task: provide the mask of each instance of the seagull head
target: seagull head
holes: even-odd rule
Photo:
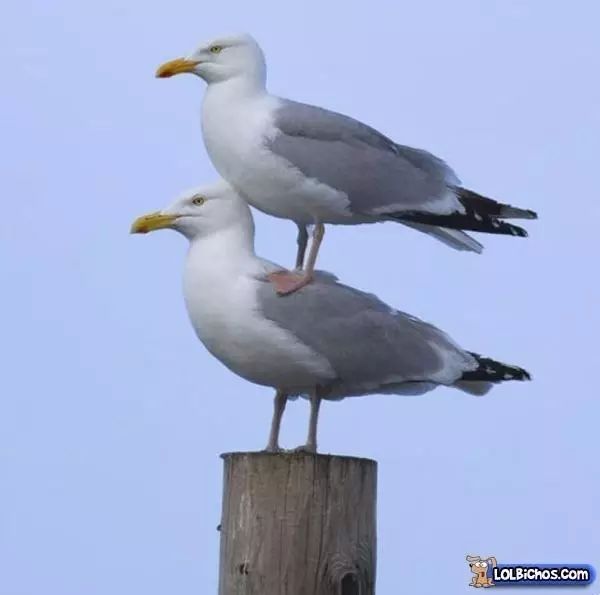
[[[160,66],[155,74],[159,78],[165,78],[184,73],[192,73],[204,79],[208,83],[219,82],[239,77],[250,77],[264,84],[265,74],[265,59],[262,50],[254,38],[248,34],[221,36],[203,44],[188,56],[169,61]]]
[[[253,238],[254,226],[253,221],[249,208],[243,199],[224,180],[211,185],[196,188],[186,191],[174,202],[169,206],[161,210],[138,217],[132,224],[131,233],[146,233],[161,229],[172,229],[178,231],[190,240],[233,228]]]

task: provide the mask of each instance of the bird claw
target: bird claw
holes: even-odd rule
[[[282,448],[278,445],[267,445],[265,449],[262,452],[266,453],[277,454],[286,452],[286,450]]]
[[[290,452],[297,453],[317,454],[317,449],[316,445],[306,444],[305,445],[299,446],[291,450]]]
[[[278,271],[268,275],[268,279],[274,286],[277,293],[281,296],[292,294],[308,284],[312,281],[312,275],[294,271]]]
[[[290,454],[297,453],[316,454],[317,450],[316,445],[310,445],[306,444],[292,449],[284,449],[277,445],[277,446],[268,445],[262,452],[272,454]]]

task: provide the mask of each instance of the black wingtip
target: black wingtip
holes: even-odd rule
[[[459,199],[467,211],[467,212],[488,218],[497,219],[538,219],[537,213],[533,210],[514,206],[510,204],[500,202],[494,199],[484,196],[473,191],[462,187],[455,187],[454,189]]]
[[[528,232],[522,227],[499,220],[492,220],[492,226],[502,230],[502,232],[508,235],[512,235],[516,237],[528,237]]]
[[[462,380],[471,380],[493,382],[500,382],[512,380],[519,381],[532,381],[532,375],[525,369],[521,367],[502,363],[498,361],[473,352],[469,352],[477,361],[479,365],[477,369],[467,372],[463,375]]]
[[[525,209],[506,204],[498,203],[498,214],[491,216],[501,219],[517,219],[534,220],[538,218],[538,213],[530,209]]]
[[[486,217],[473,214],[454,213],[449,215],[443,215],[427,213],[415,211],[408,211],[404,212],[392,213],[387,216],[397,221],[430,225],[444,228],[455,229],[463,231],[474,231],[486,233],[512,236],[517,237],[528,237],[527,231],[521,227],[507,222],[500,219]]]

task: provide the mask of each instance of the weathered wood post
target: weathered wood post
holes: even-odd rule
[[[350,457],[300,453],[272,454],[262,453],[224,453],[224,481],[220,554],[219,595],[374,595],[376,560],[376,482],[377,464],[373,460]]]

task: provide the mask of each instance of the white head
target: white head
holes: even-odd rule
[[[206,236],[226,230],[232,230],[237,234],[244,236],[252,242],[254,235],[254,222],[249,208],[244,200],[223,180],[209,186],[205,186],[186,191],[182,196],[165,209],[142,216],[135,220],[131,228],[131,233],[146,233],[160,229],[173,229],[181,233],[191,241],[197,238]]]
[[[208,84],[242,77],[264,87],[266,76],[265,58],[262,50],[254,38],[248,34],[241,34],[219,37],[203,44],[188,56],[170,61],[160,66],[156,73],[158,78],[165,78],[184,73],[191,73],[203,78]]]

